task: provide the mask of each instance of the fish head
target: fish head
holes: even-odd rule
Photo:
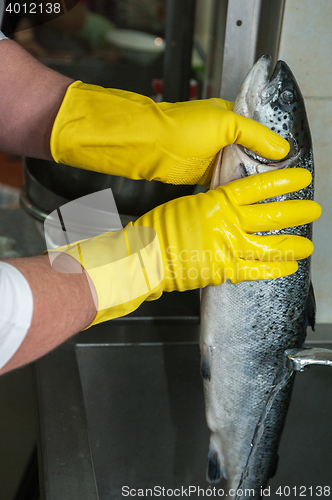
[[[256,100],[248,98],[251,109],[251,118],[263,124],[289,141],[291,150],[288,157],[293,157],[303,149],[311,145],[311,141],[303,97],[293,73],[284,61],[278,61],[270,78],[268,79],[263,87],[257,88],[258,95],[254,107],[251,104]],[[270,56],[263,56],[256,64],[265,68],[264,74],[269,71],[270,63]]]
[[[242,177],[280,168],[291,167],[299,167],[312,149],[309,127],[303,97],[293,73],[284,61],[278,61],[271,75],[271,56],[263,55],[252,68],[241,85],[238,95],[235,101],[233,111],[241,115],[261,123],[287,140],[290,145],[290,152],[286,157],[278,161],[264,158],[240,145],[235,144],[225,147],[220,156],[218,180],[214,177],[213,188],[220,184],[224,184]]]

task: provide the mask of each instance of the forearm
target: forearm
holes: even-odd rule
[[[51,268],[48,255],[27,258],[5,259],[4,261],[15,267],[24,275],[30,286],[33,297],[33,315],[31,325],[23,342],[15,354],[5,366],[0,370],[1,374],[35,360],[53,349],[76,333],[87,327],[94,320],[96,309],[86,274],[82,272],[75,274],[55,271]]]
[[[73,80],[54,71],[41,64],[16,43],[10,40],[1,40],[0,45],[0,150],[23,155],[46,159],[52,159],[50,151],[50,137],[53,123],[67,89]]]

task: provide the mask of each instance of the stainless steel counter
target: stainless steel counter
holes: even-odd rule
[[[154,323],[148,320],[119,320],[100,325],[82,333],[37,363],[36,369],[40,423],[40,441],[41,475],[45,499],[120,499],[123,485],[136,489],[158,486],[169,488],[194,486],[206,488],[205,468],[209,437],[205,421],[202,383],[199,371],[198,322],[193,315],[189,321],[177,322],[172,319]],[[278,487],[301,487],[309,497],[310,489],[320,486],[332,486],[331,464],[332,460],[332,369],[312,366],[307,372],[297,374],[291,405],[281,443],[278,469],[275,477],[270,481],[271,491],[270,498],[283,498],[275,493]],[[331,325],[318,325],[316,333],[309,335],[308,345],[332,346]],[[296,498],[292,489],[291,498]],[[190,498],[199,498],[194,493]]]

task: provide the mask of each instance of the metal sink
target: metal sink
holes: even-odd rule
[[[206,489],[205,470],[209,439],[209,434],[205,421],[202,383],[199,371],[198,320],[194,312],[187,314],[185,321],[175,317],[166,319],[162,316],[152,319],[145,315],[141,318],[114,321],[100,325],[78,335],[72,340],[39,361],[36,365],[38,400],[40,416],[40,443],[39,450],[43,499],[123,499],[122,487],[137,488],[177,488],[194,486]],[[297,374],[290,408],[279,451],[279,462],[276,475],[270,482],[270,499],[318,496],[320,486],[332,486],[331,464],[332,460],[332,370],[325,367],[312,367],[306,372]],[[309,337],[307,344],[332,348],[331,327],[319,325],[316,333]],[[197,494],[192,493],[189,498],[201,498]]]

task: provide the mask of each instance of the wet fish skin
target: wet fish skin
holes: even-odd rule
[[[211,432],[207,469],[207,480],[213,483],[224,477],[227,481],[226,487],[237,489],[240,485],[255,492],[250,498],[261,498],[260,491],[274,474],[277,461],[277,451],[291,395],[294,376],[278,394],[265,423],[265,429],[257,450],[252,459],[246,480],[241,485],[241,480],[251,448],[252,438],[277,374],[282,370],[285,349],[303,346],[308,324],[314,327],[315,305],[312,287],[310,281],[310,257],[299,262],[299,270],[290,276],[269,281],[247,282],[233,284],[229,281],[218,287],[208,287],[203,290],[201,308],[201,370],[203,375],[207,422]],[[223,151],[212,182],[212,188],[238,178],[273,168],[299,167],[308,169],[314,176],[314,168],[311,137],[302,94],[291,71],[284,62],[279,61],[270,79],[270,58],[264,55],[252,69],[242,85],[235,103],[234,111],[262,123],[289,140],[291,149],[286,161],[270,163],[236,145],[227,146]],[[272,201],[291,199],[313,199],[313,181],[308,187],[298,192],[276,197]],[[312,239],[312,224],[270,233],[274,234],[283,233],[295,234]]]

